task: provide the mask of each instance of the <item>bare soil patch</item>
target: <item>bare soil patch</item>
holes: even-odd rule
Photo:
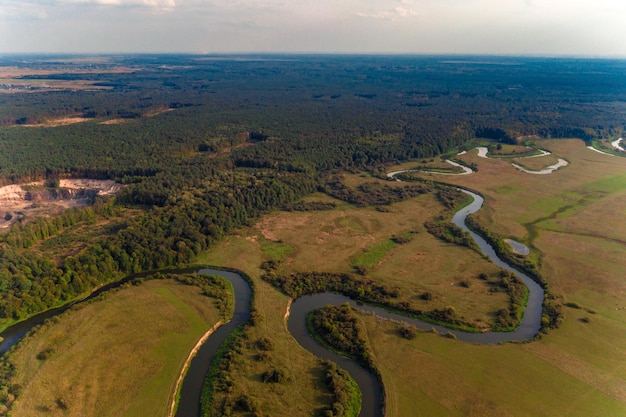
[[[106,125],[110,125],[121,124],[125,123],[129,121],[129,119],[119,118],[115,118],[117,119],[112,119],[100,122],[99,123],[99,124]]]
[[[122,185],[110,180],[72,179],[60,180],[60,190],[71,190],[67,192],[47,192],[43,181],[0,187],[0,232],[7,231],[10,225],[18,221],[27,221],[32,218],[42,216],[49,216],[57,213],[64,209],[75,207],[80,207],[90,204],[91,198],[80,193],[81,190],[92,190],[99,195],[112,195],[118,192]]]
[[[81,117],[75,116],[77,117],[66,117],[46,120],[45,122],[38,124],[23,124],[17,126],[26,127],[53,127],[64,126],[84,122],[92,119]]]

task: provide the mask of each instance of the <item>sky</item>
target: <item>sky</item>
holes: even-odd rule
[[[314,53],[467,54],[608,56],[626,57],[626,1],[622,0],[0,0],[0,53],[160,53],[249,53],[261,52]]]

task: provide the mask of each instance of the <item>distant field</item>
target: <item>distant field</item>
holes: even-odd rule
[[[29,417],[38,415],[53,416],[167,416],[175,382],[190,351],[200,337],[219,320],[219,314],[210,299],[202,295],[198,287],[185,285],[169,280],[154,280],[135,287],[125,288],[108,296],[105,300],[86,305],[79,310],[63,316],[57,322],[47,325],[33,337],[21,344],[10,360],[17,365],[16,382],[24,387],[11,415]],[[42,353],[48,357],[42,360],[36,357]]]
[[[526,169],[534,171],[540,171],[544,169],[557,163],[557,159],[552,155],[547,155],[543,156],[528,158],[513,158],[512,161]]]

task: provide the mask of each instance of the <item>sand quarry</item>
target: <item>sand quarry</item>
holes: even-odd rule
[[[84,206],[90,203],[94,195],[111,195],[117,193],[122,185],[110,180],[72,179],[62,179],[59,184],[59,188],[55,190],[49,190],[44,187],[44,181],[40,181],[23,184],[17,184],[0,187],[0,232],[7,231],[11,224],[19,220],[27,220],[34,217],[51,215],[67,208]]]

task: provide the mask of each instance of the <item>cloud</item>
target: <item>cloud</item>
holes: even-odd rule
[[[176,0],[58,0],[60,4],[65,4],[70,5],[74,4],[83,5],[111,6],[124,7],[132,7],[137,8],[144,7],[164,11],[172,11],[176,6]]]
[[[38,2],[34,2],[26,0],[21,1],[15,0],[9,0],[5,1],[0,1],[0,21],[11,21],[34,20],[40,20],[47,19],[49,16],[47,9],[51,2],[42,1]]]
[[[384,20],[396,20],[416,16],[419,14],[411,8],[400,6],[395,7],[381,10],[373,10],[357,12],[356,15],[361,18],[377,19]],[[407,0],[402,0],[399,2],[404,5],[408,5],[411,3]]]

